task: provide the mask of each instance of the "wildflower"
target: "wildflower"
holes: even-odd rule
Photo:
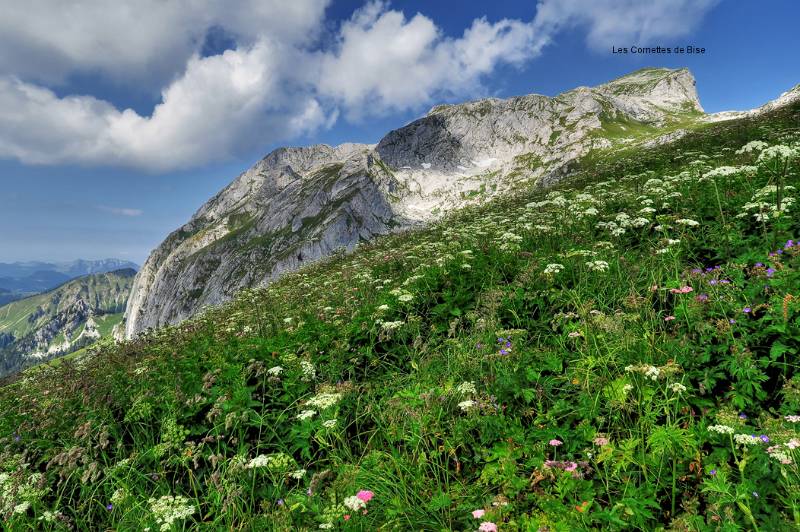
[[[348,508],[354,511],[358,511],[365,508],[367,504],[367,502],[358,497],[354,495],[355,496],[350,496],[344,499],[343,504]]]
[[[374,496],[373,492],[369,490],[360,490],[356,495],[358,498],[365,502],[365,503],[370,501]]]
[[[106,505],[106,510],[109,511],[113,510],[114,507],[113,504],[109,503],[110,504]]]
[[[759,438],[760,438],[762,442],[767,443],[771,442],[770,441],[769,437],[765,435],[760,435]]]
[[[628,393],[634,389],[634,386],[631,384],[625,384],[622,389],[623,391],[623,393],[627,394]]]
[[[324,410],[333,406],[342,398],[342,394],[338,393],[321,393],[306,401],[306,405],[318,408],[321,410]]]
[[[557,439],[553,439],[548,442],[550,446],[556,447],[560,446],[564,443],[563,442]]]
[[[739,434],[734,435],[734,440],[737,444],[745,446],[754,445],[758,444],[762,440],[754,435]]]
[[[485,510],[483,509],[478,509],[471,512],[473,517],[473,518],[477,519],[481,518],[485,514]]]
[[[303,374],[302,380],[306,381],[310,381],[315,379],[316,375],[316,371],[312,363],[305,360],[300,361],[301,370]]]
[[[689,293],[693,291],[693,288],[690,286],[683,286],[685,287],[669,289],[671,290],[669,291],[674,294],[684,294]]]
[[[733,434],[735,430],[731,427],[726,425],[713,425],[708,427],[709,432],[715,432],[721,434]]]
[[[689,227],[693,227],[701,225],[700,224],[700,223],[694,220],[690,219],[678,219],[675,223]]]
[[[286,317],[288,318],[284,318],[283,322],[288,324],[292,322],[293,320],[293,318],[291,317]]]
[[[331,429],[335,427],[337,423],[337,419],[329,419],[331,420],[327,420],[322,423],[323,427],[326,428]]]
[[[474,382],[464,382],[457,387],[457,391],[463,395],[476,394],[477,392]]]
[[[170,530],[174,522],[185,519],[195,513],[196,509],[190,504],[188,498],[181,496],[163,496],[158,499],[152,498],[149,499],[150,508],[155,517],[156,522],[160,524],[160,530],[165,531]]]
[[[495,523],[491,522],[482,522],[480,525],[478,530],[481,532],[497,532],[497,526]]]
[[[466,400],[459,403],[458,402],[458,407],[463,411],[467,411],[473,407],[477,404],[476,401],[472,400]]]
[[[788,415],[784,417],[785,420],[790,422],[792,423],[796,423],[800,422],[800,415]]]
[[[709,297],[708,294],[703,293],[696,296],[695,300],[702,303],[708,301]]]
[[[323,523],[319,525],[319,529],[333,529],[334,527],[333,523],[331,522],[326,522],[328,523]]]
[[[579,331],[573,331],[568,334],[568,337],[572,338],[581,337],[582,335],[583,334]]]
[[[745,420],[749,417],[743,412],[742,412],[740,413],[739,413],[738,417],[743,420]]]
[[[593,261],[586,262],[586,265],[589,269],[591,271],[605,272],[609,269],[609,265],[607,261],[597,260]]]
[[[683,384],[679,383],[674,383],[670,385],[670,389],[675,393],[679,394],[686,391],[688,389]]]
[[[743,313],[747,313],[746,314],[751,312],[753,310],[749,307],[745,307],[743,310]]]
[[[317,412],[314,410],[303,410],[295,417],[300,420],[304,420],[312,418]]]
[[[560,272],[564,269],[564,266],[560,264],[555,263],[551,263],[546,266],[543,272],[544,274],[548,275],[552,275],[556,274]]]
[[[275,377],[280,376],[284,369],[280,366],[276,366],[267,370],[267,374]]]
[[[676,319],[675,316],[671,315],[669,315],[665,317],[664,320],[666,322],[672,321]]]
[[[285,504],[285,503],[284,499],[281,498],[277,500],[276,503],[279,506],[284,506]]]
[[[413,299],[413,295],[408,293],[403,293],[405,294],[401,294],[398,298],[399,301],[404,302],[409,302]]]
[[[307,471],[304,469],[299,469],[289,473],[290,478],[297,479],[297,480],[302,479],[305,475]]]
[[[645,376],[649,378],[654,381],[657,380],[660,374],[660,369],[654,366],[649,366],[645,372]]]
[[[593,440],[594,444],[601,447],[609,444],[610,442],[608,438],[600,436],[598,436]]]

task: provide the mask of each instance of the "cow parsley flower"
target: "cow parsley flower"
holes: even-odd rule
[[[154,514],[156,522],[160,525],[160,531],[166,531],[170,530],[175,522],[185,519],[194,514],[196,510],[194,506],[190,504],[188,497],[178,496],[163,496],[158,499],[150,498],[149,503],[151,511]]]
[[[682,225],[689,227],[695,227],[700,225],[700,223],[694,220],[690,219],[679,219],[675,221],[677,224]]]
[[[551,263],[546,266],[543,272],[544,274],[549,275],[553,275],[557,274],[563,270],[564,266],[560,264],[555,263]]]
[[[726,425],[722,425],[718,424],[719,425],[712,425],[708,427],[709,432],[715,432],[721,434],[729,435],[735,432],[734,428]]]
[[[463,411],[467,411],[472,408],[476,406],[476,401],[472,400],[466,400],[459,403],[458,402],[458,407]]]
[[[271,376],[277,377],[280,376],[284,369],[280,366],[276,366],[267,370],[267,374]]]
[[[464,382],[457,386],[457,390],[460,394],[465,395],[476,394],[477,392],[474,382]]]
[[[669,386],[669,387],[674,393],[678,393],[679,394],[686,391],[688,389],[683,384],[679,383],[674,383]]]
[[[337,393],[321,393],[306,401],[307,406],[315,407],[321,410],[324,410],[336,404],[341,398],[343,394]]]
[[[309,419],[315,416],[317,412],[314,410],[303,410],[296,416],[298,420],[304,420]]]
[[[592,271],[604,272],[608,270],[609,266],[608,262],[600,260],[590,261],[585,263],[589,270]]]

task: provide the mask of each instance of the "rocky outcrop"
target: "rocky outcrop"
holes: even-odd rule
[[[201,207],[188,223],[171,234],[150,256],[136,276],[126,313],[125,336],[130,338],[146,329],[180,321],[197,313],[203,306],[223,303],[241,288],[266,285],[284,272],[328,255],[338,248],[349,249],[376,236],[431,220],[450,210],[506,192],[521,183],[552,180],[560,176],[566,164],[594,149],[613,145],[621,137],[635,136],[639,127],[658,127],[702,112],[689,70],[645,69],[595,88],[582,87],[551,98],[537,94],[503,100],[491,98],[462,104],[435,106],[426,116],[388,134],[376,145],[345,144],[337,147],[323,145],[275,150]]]

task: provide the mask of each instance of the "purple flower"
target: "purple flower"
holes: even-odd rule
[[[113,504],[109,504],[106,506],[106,510],[110,511],[113,510]]]
[[[20,441],[21,438],[19,434],[14,434],[14,441],[16,442]]]
[[[702,270],[698,268],[695,268],[691,270],[691,273],[695,274],[699,274],[702,273]]]
[[[284,506],[285,504],[284,498],[283,500],[282,498],[277,500],[277,505],[280,506]]]
[[[770,268],[767,269],[766,272],[767,277],[772,277],[774,274],[776,270],[775,269],[770,267]]]
[[[745,307],[743,310],[743,313],[747,313],[746,314],[751,312],[753,310],[749,307]]]
[[[783,254],[783,250],[782,249],[778,249],[780,250],[777,250],[777,254]]]
[[[500,349],[500,354],[503,355],[507,355],[508,353],[509,352],[504,349]]]
[[[483,347],[481,343],[477,343],[476,346],[477,349],[482,349],[482,347]]]
[[[715,279],[711,279],[709,282],[710,285],[714,286],[718,284],[718,281]]]
[[[793,240],[791,239],[787,241],[784,247],[788,249],[789,248],[793,247],[795,245]]]
[[[764,435],[761,435],[760,438],[764,443],[769,443],[770,440],[768,436]]]
[[[717,470],[715,469],[713,469],[709,471],[709,475],[714,476],[717,474]]]
[[[708,300],[709,298],[710,297],[706,294],[704,293],[697,296],[696,295],[696,300],[699,302],[704,302]]]
[[[745,413],[741,412],[738,417],[741,419],[746,420],[748,417]]]
[[[734,319],[729,319],[729,323],[731,324],[735,324],[736,322],[736,320]]]
[[[763,267],[764,265],[764,264],[760,262],[756,262],[758,263],[755,263],[755,267]]]

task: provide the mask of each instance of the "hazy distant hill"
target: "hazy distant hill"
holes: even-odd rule
[[[0,305],[53,289],[70,280],[82,276],[97,273],[102,273],[129,268],[138,269],[138,265],[132,262],[118,259],[86,260],[79,259],[74,261],[53,263],[36,261],[26,262],[0,263]]]

